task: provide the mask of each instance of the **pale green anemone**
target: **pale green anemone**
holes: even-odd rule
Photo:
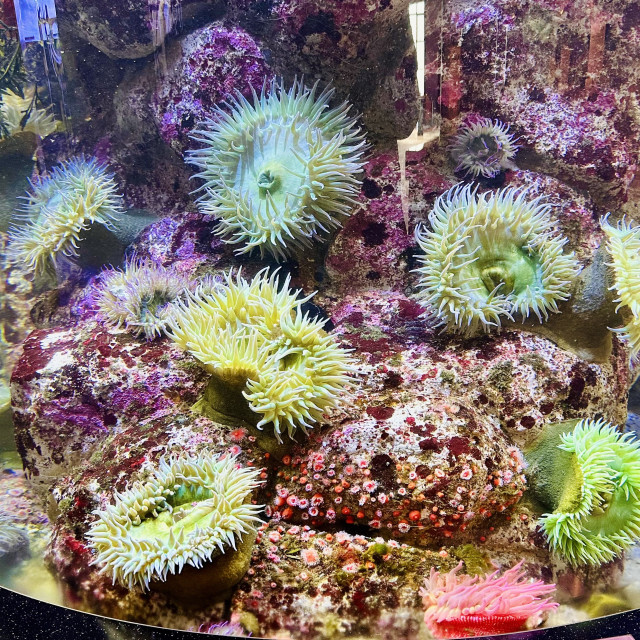
[[[588,564],[595,565],[609,562],[640,539],[640,446],[631,434],[622,434],[614,427],[602,420],[588,420],[584,419],[551,425],[525,454],[529,466],[528,477],[531,490],[539,501],[553,512],[541,516],[540,523],[552,549],[573,566]]]
[[[189,153],[189,161],[200,169],[196,175],[204,180],[203,193],[198,200],[201,210],[220,219],[215,232],[228,243],[241,245],[235,251],[239,255],[257,248],[262,256],[267,253],[278,259],[286,258],[292,251],[309,247],[318,235],[338,227],[342,217],[349,215],[361,185],[356,176],[361,170],[364,141],[346,102],[332,109],[328,105],[334,89],[326,89],[316,96],[317,84],[310,89],[296,81],[288,91],[274,80],[249,102],[241,94],[230,104],[230,112],[218,109],[215,119],[205,121],[192,137],[205,146]]]
[[[122,199],[117,193],[117,187],[112,176],[96,159],[79,156],[53,169],[49,176],[31,184],[31,192],[27,196],[22,217],[25,222],[17,225],[11,230],[7,254],[11,263],[41,273],[53,266],[61,255],[72,259],[76,257],[81,235],[94,224],[100,224],[111,229],[113,220],[123,212]]]
[[[493,193],[478,194],[476,189],[458,185],[438,197],[429,216],[431,231],[420,225],[416,230],[416,240],[424,254],[418,258],[422,265],[417,271],[420,275],[420,297],[427,303],[431,316],[448,330],[470,335],[500,327],[503,319],[513,320],[516,313],[525,318],[534,313],[542,323],[550,311],[558,312],[557,302],[568,298],[579,267],[572,254],[562,254],[567,240],[555,231],[555,221],[549,216],[550,206],[540,198],[529,198],[528,190],[509,187]]]
[[[289,276],[281,284],[276,274],[269,275],[264,269],[248,282],[242,278],[240,272],[227,274],[225,285],[210,293],[196,292],[186,304],[179,304],[169,320],[170,336],[177,344],[197,358],[212,375],[208,396],[210,400],[215,396],[216,409],[225,415],[222,402],[238,417],[252,421],[255,416],[257,428],[271,423],[277,440],[281,442],[281,433],[286,430],[291,438],[299,430],[305,433],[327,410],[340,404],[343,393],[351,384],[349,376],[353,369],[348,351],[340,347],[332,336],[323,331],[324,321],[312,319],[301,310],[301,305],[311,297],[301,298],[299,292],[289,290]],[[242,410],[242,398],[248,403],[249,415]],[[228,400],[236,397],[238,402]]]
[[[96,555],[92,564],[102,565],[101,571],[130,589],[137,585],[144,589],[148,588],[151,581],[165,581],[169,574],[179,574],[187,564],[198,569],[206,562],[236,550],[236,541],[244,535],[254,535],[259,513],[263,506],[250,503],[253,491],[259,484],[259,469],[241,467],[234,456],[218,457],[203,451],[197,456],[175,456],[161,459],[152,478],[144,483],[138,482],[122,493],[115,492],[115,502],[104,510],[95,512],[97,517],[86,536]]]

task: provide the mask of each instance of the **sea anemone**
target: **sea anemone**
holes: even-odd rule
[[[101,274],[96,297],[99,313],[105,321],[118,327],[124,326],[128,329],[132,329],[137,335],[143,335],[149,340],[162,334],[166,325],[174,303],[184,298],[193,286],[188,276],[172,267],[166,267],[149,259],[141,259],[134,256],[127,261],[124,270],[112,269],[105,271]]]
[[[10,262],[41,274],[55,264],[61,254],[72,259],[76,257],[81,236],[94,224],[100,224],[112,229],[112,221],[122,213],[122,199],[116,192],[117,187],[112,177],[96,159],[80,156],[63,163],[52,171],[51,175],[31,184],[31,192],[27,196],[23,214],[26,223],[13,227],[7,252]]]
[[[416,239],[424,255],[419,258],[422,266],[416,270],[420,275],[420,296],[428,305],[432,318],[448,330],[471,336],[482,330],[488,333],[492,327],[500,328],[503,317],[513,321],[513,314],[520,314],[524,319],[532,312],[541,322],[548,317],[549,311],[558,312],[557,302],[569,298],[572,283],[579,269],[573,254],[562,254],[567,240],[555,231],[556,224],[549,214],[550,206],[540,197],[530,199],[528,190],[509,187],[493,193],[478,194],[471,186],[458,185],[438,197],[429,216],[431,231],[420,225],[416,230]]]
[[[110,574],[114,583],[118,582],[130,589],[138,584],[144,591],[152,581],[165,581],[168,575],[180,573],[187,564],[198,569],[206,562],[236,549],[236,538],[241,539],[243,534],[255,533],[255,524],[260,521],[257,515],[263,507],[250,502],[253,489],[259,485],[259,469],[239,467],[234,456],[218,457],[203,451],[197,456],[180,456],[162,457],[152,478],[145,483],[137,482],[123,493],[115,492],[115,503],[93,513],[98,516],[86,536],[96,555],[91,564],[102,565],[101,572]]]
[[[7,137],[13,136],[22,132],[27,132],[46,137],[55,131],[57,123],[52,114],[46,109],[35,108],[34,104],[35,90],[24,90],[24,98],[9,90],[0,94],[0,120],[3,124]]]
[[[494,121],[488,118],[480,118],[476,122],[462,126],[456,134],[449,147],[449,151],[456,165],[455,171],[461,171],[475,179],[481,176],[488,178],[494,177],[504,169],[511,167],[511,160],[515,155],[518,147],[515,143],[513,136],[508,133],[509,127],[498,120]]]
[[[554,424],[542,434],[541,440],[526,452],[532,493],[543,505],[553,510],[541,517],[540,523],[552,549],[573,566],[602,564],[610,561],[640,539],[640,447],[631,434],[620,434],[617,429],[604,420],[584,420]]]
[[[306,433],[313,423],[320,420],[326,410],[339,404],[341,392],[350,386],[351,361],[346,350],[338,346],[334,339],[323,330],[324,321],[311,318],[301,310],[301,305],[312,297],[300,298],[300,291],[291,292],[289,276],[281,285],[275,273],[269,276],[265,268],[248,283],[240,274],[227,273],[225,285],[210,294],[195,293],[187,304],[180,304],[169,321],[170,335],[175,342],[199,360],[213,376],[213,383],[240,389],[251,411],[261,418],[257,423],[258,428],[271,422],[277,439],[281,442],[281,434],[285,429],[291,438],[298,429]]]
[[[316,97],[317,83],[310,89],[297,80],[287,92],[282,84],[275,81],[264,85],[260,96],[253,91],[253,105],[239,93],[229,106],[230,112],[219,109],[213,119],[206,120],[200,129],[195,131],[193,138],[205,146],[189,153],[189,161],[200,169],[197,176],[204,180],[203,193],[199,200],[201,211],[218,217],[219,223],[215,232],[230,244],[243,244],[235,252],[242,255],[257,247],[262,257],[266,252],[278,259],[287,257],[294,250],[309,247],[318,234],[340,226],[340,217],[349,215],[360,187],[360,181],[355,177],[361,170],[364,139],[356,125],[357,118],[348,114],[350,107],[346,102],[332,109],[328,105],[335,90],[327,88]]]
[[[236,622],[224,622],[208,625],[201,625],[198,631],[201,633],[205,633],[211,635],[220,636],[247,637],[251,637],[252,633],[247,633],[241,624]]]
[[[499,576],[499,570],[485,577],[478,576],[458,575],[462,562],[447,574],[441,574],[433,568],[420,591],[425,609],[424,621],[435,638],[460,638],[514,632],[524,629],[526,625],[535,626],[540,623],[542,614],[559,606],[547,597],[556,587],[539,581],[530,581],[521,569],[522,561]]]
[[[634,361],[640,353],[640,227],[631,225],[624,220],[619,221],[615,227],[609,224],[605,216],[601,221],[601,226],[607,236],[607,249],[612,261],[609,265],[613,267],[614,275],[614,283],[612,290],[616,290],[618,307],[616,311],[622,307],[628,308],[632,315],[630,321],[623,327],[615,330],[628,345],[631,353],[631,357]]]

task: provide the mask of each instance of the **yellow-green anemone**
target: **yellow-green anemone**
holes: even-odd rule
[[[258,418],[257,427],[272,423],[276,438],[280,441],[282,432],[286,430],[291,438],[299,428],[304,434],[328,409],[338,406],[344,391],[351,385],[349,375],[353,368],[348,352],[337,344],[334,338],[323,330],[324,321],[311,318],[301,310],[301,305],[311,297],[301,298],[299,292],[289,290],[290,277],[280,283],[276,274],[269,275],[264,269],[249,282],[238,273],[228,272],[224,285],[209,293],[194,293],[187,304],[179,304],[169,323],[172,339],[201,362],[218,382],[241,390],[251,410]]]
[[[293,250],[307,248],[318,235],[340,226],[340,219],[349,214],[361,185],[356,175],[361,172],[364,141],[346,102],[332,109],[328,103],[334,92],[328,88],[316,96],[317,84],[307,89],[300,80],[287,91],[282,84],[274,81],[264,87],[259,97],[254,91],[252,104],[240,94],[230,104],[230,111],[219,109],[214,119],[205,121],[192,137],[204,147],[189,152],[189,161],[199,169],[197,176],[204,180],[203,192],[199,200],[201,210],[220,219],[215,231],[228,243],[240,245],[235,253],[242,254],[258,248],[261,256],[267,253],[279,259],[287,257]]]
[[[7,253],[11,262],[24,268],[40,273],[55,265],[61,254],[71,259],[77,257],[77,250],[82,234],[94,224],[101,224],[111,229],[115,217],[122,213],[122,199],[117,193],[117,187],[112,177],[96,159],[81,156],[70,160],[55,168],[49,176],[31,184],[31,191],[27,196],[22,217],[24,222],[14,226],[11,231]]]
[[[503,319],[513,320],[516,313],[525,318],[534,313],[542,323],[550,312],[558,312],[557,302],[568,298],[579,267],[572,254],[562,253],[567,240],[555,230],[556,224],[549,214],[550,206],[541,197],[530,198],[528,190],[509,187],[493,193],[478,194],[477,189],[458,185],[438,197],[429,216],[430,229],[420,225],[416,230],[416,239],[423,254],[419,259],[423,266],[416,270],[419,274],[420,297],[427,303],[431,316],[448,330],[470,335],[500,327]]]
[[[552,549],[573,566],[588,564],[595,565],[609,562],[640,539],[640,447],[632,434],[622,434],[606,421],[584,419],[551,425],[525,454],[529,466],[528,475],[531,490],[544,506],[552,511],[541,516],[540,523]]]
[[[241,467],[234,456],[219,457],[203,452],[196,456],[161,457],[153,477],[146,482],[136,482],[123,493],[115,492],[115,502],[103,510],[96,511],[97,518],[86,535],[90,545],[96,554],[92,564],[101,565],[101,572],[110,574],[112,579],[131,589],[136,585],[146,589],[151,581],[165,581],[168,575],[178,573],[187,565],[199,568],[207,561],[236,549],[236,540],[247,534],[254,533],[261,506],[250,503],[253,491],[259,484],[259,469]]]

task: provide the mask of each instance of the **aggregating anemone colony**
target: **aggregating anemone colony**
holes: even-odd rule
[[[230,113],[219,108],[216,119],[207,120],[193,138],[204,146],[190,152],[189,159],[200,171],[195,175],[205,181],[199,203],[203,211],[214,215],[220,220],[216,232],[227,242],[240,245],[235,253],[242,254],[258,248],[261,257],[268,253],[281,260],[295,251],[309,248],[318,236],[338,227],[355,203],[360,184],[357,175],[362,167],[363,137],[356,125],[357,117],[349,114],[349,107],[346,102],[335,108],[328,106],[334,90],[326,89],[317,95],[318,83],[308,89],[300,79],[288,89],[275,80],[263,87],[259,95],[254,92],[252,104],[240,93],[232,103]]]
[[[614,591],[640,533],[640,447],[624,425],[640,347],[640,233],[635,175],[638,143],[629,151],[619,132],[640,130],[635,105],[601,89],[590,55],[588,81],[560,96],[565,78],[565,42],[554,42],[550,76],[539,88],[539,69],[522,71],[518,48],[523,29],[492,0],[481,14],[450,2],[442,6],[443,58],[437,104],[443,119],[415,128],[425,96],[417,95],[415,46],[406,32],[406,2],[380,0],[186,3],[182,25],[179,2],[115,3],[107,20],[98,0],[79,0],[59,6],[62,19],[78,27],[81,58],[70,118],[77,136],[64,136],[48,111],[32,112],[33,124],[56,130],[39,149],[23,214],[9,233],[0,315],[0,335],[13,340],[0,374],[13,370],[10,386],[17,447],[35,500],[47,505],[47,562],[60,575],[71,602],[94,613],[221,635],[321,640],[345,637],[452,638],[523,630],[565,612],[576,595]],[[24,496],[0,491],[0,513],[15,525],[0,543],[2,557],[26,553]],[[117,238],[113,261],[88,260],[103,226]],[[508,25],[509,52],[495,56],[496,25]],[[607,23],[608,45],[632,16]],[[108,65],[101,77],[85,77],[93,59]],[[548,1],[526,5],[554,21]],[[455,63],[476,69],[482,83],[465,77]],[[611,46],[619,86],[625,63]],[[88,100],[96,86],[114,102]],[[489,91],[502,76],[501,104]],[[485,44],[481,53],[469,45],[470,34]],[[528,33],[529,57],[541,55]],[[559,104],[573,117],[553,118]],[[598,12],[590,4],[581,26]],[[522,2],[508,5],[521,18]],[[138,235],[119,233],[129,223]],[[600,348],[586,345],[593,332]]]

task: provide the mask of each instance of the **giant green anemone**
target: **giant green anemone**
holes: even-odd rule
[[[623,307],[629,310],[631,317],[624,327],[615,330],[628,345],[630,349],[632,359],[637,359],[640,352],[640,227],[632,225],[625,220],[619,221],[616,226],[609,224],[606,217],[601,220],[601,225],[607,237],[607,250],[612,260],[610,264],[614,273],[614,284],[612,288],[617,294],[617,310]]]
[[[355,176],[361,171],[364,141],[346,102],[334,108],[328,106],[334,90],[326,89],[316,96],[318,83],[309,89],[299,80],[288,91],[275,80],[263,87],[259,97],[254,91],[252,104],[239,93],[227,112],[219,108],[214,119],[206,120],[193,137],[204,146],[189,153],[189,161],[200,169],[197,176],[205,180],[199,202],[202,211],[220,219],[216,231],[227,243],[240,244],[235,253],[242,254],[257,248],[261,256],[267,253],[279,259],[290,255],[293,250],[308,247],[319,234],[338,227],[341,217],[349,215],[361,183]]]
[[[23,214],[24,224],[17,225],[11,230],[7,254],[12,263],[40,274],[55,264],[61,255],[75,259],[81,236],[94,224],[101,224],[111,229],[114,218],[122,213],[122,198],[116,193],[117,188],[113,178],[96,159],[79,156],[53,169],[49,176],[31,184],[31,191],[27,196]]]
[[[543,506],[552,511],[541,516],[540,523],[552,549],[573,566],[588,564],[597,565],[610,561],[640,539],[640,446],[631,434],[622,434],[614,427],[602,420],[588,420],[584,419],[551,425],[525,454],[529,464],[528,477],[532,492]]]
[[[238,273],[228,272],[224,285],[209,293],[196,292],[186,304],[179,304],[169,321],[170,338],[200,361],[212,375],[212,385],[226,389],[217,395],[229,395],[235,390],[240,390],[253,416],[257,418],[257,428],[271,423],[277,440],[281,442],[281,433],[286,430],[292,439],[298,429],[305,433],[330,408],[338,406],[344,391],[350,386],[351,360],[347,351],[339,346],[333,337],[323,330],[324,321],[311,318],[301,310],[301,305],[311,297],[301,298],[299,292],[289,290],[289,276],[281,284],[276,274],[269,275],[265,269],[248,282]]]
[[[423,265],[416,270],[420,275],[420,296],[427,304],[432,317],[448,330],[471,336],[481,330],[488,332],[493,328],[499,328],[503,319],[514,320],[514,313],[526,318],[533,312],[542,323],[550,311],[558,312],[557,302],[569,298],[572,282],[580,269],[572,254],[563,254],[563,248],[567,240],[555,231],[555,221],[549,216],[550,206],[540,197],[530,199],[528,190],[509,187],[493,193],[478,194],[477,189],[458,185],[438,197],[429,216],[431,229],[420,225],[416,230],[416,239],[423,255],[418,258]]]
[[[255,524],[260,521],[257,515],[263,506],[250,503],[253,489],[257,487],[260,470],[240,467],[234,456],[218,457],[205,452],[195,456],[174,456],[160,459],[157,469],[151,479],[144,483],[137,482],[123,493],[115,492],[115,502],[102,510],[96,511],[97,519],[92,525],[86,536],[96,555],[91,564],[102,565],[100,572],[110,574],[112,579],[131,589],[135,584],[146,590],[151,581],[165,581],[169,574],[179,574],[187,564],[198,569],[207,561],[236,550],[236,542],[244,535],[255,534]]]

